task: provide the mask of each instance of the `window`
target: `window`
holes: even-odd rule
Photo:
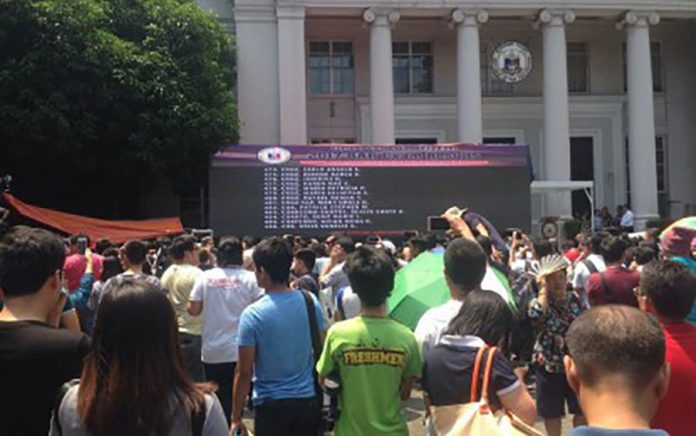
[[[355,143],[355,139],[353,138],[314,138],[311,140],[311,144],[353,144]]]
[[[651,54],[651,64],[653,84],[653,92],[659,93],[664,92],[663,66],[662,51],[662,44],[656,41],[650,42]],[[626,47],[626,43],[623,43],[622,47],[623,53],[623,69],[624,91],[627,91],[627,70]]]
[[[403,145],[413,144],[417,145],[428,144],[437,144],[438,142],[437,138],[423,137],[408,137],[404,138],[397,138],[395,142],[396,144]]]
[[[483,144],[488,145],[503,145],[501,144],[509,145],[513,145],[517,144],[516,138],[514,137],[484,137],[483,140]]]
[[[505,82],[496,77],[491,68],[491,59],[495,46],[492,44],[481,44],[480,59],[480,71],[482,95],[489,96],[512,95],[514,91],[514,85]]]
[[[351,42],[319,41],[309,42],[309,86],[311,94],[349,95],[353,94],[354,82],[353,48]]]
[[[665,137],[660,136],[656,138],[656,161],[657,173],[658,195],[658,202],[659,214],[666,217],[670,216],[670,201],[668,185],[668,178],[667,158],[666,141]]]
[[[666,137],[659,135],[656,139],[656,161],[657,181],[658,203],[658,211],[661,217],[670,217],[670,200],[668,182],[668,166]],[[629,148],[628,139],[625,140],[625,162],[627,186],[627,201],[630,205],[631,191]]]
[[[662,51],[662,46],[660,42],[651,42],[651,61],[653,81],[653,92],[664,92],[663,79]]]
[[[567,45],[567,58],[568,80],[568,89],[570,93],[587,93],[589,89],[589,68],[587,42],[569,42]]]
[[[394,92],[397,94],[428,94],[433,92],[433,65],[432,44],[428,42],[412,42],[395,42],[392,44],[393,58],[393,70]]]

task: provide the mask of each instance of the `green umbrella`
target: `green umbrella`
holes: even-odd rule
[[[449,300],[450,294],[444,276],[444,254],[427,252],[420,255],[410,263],[396,273],[394,288],[387,302],[387,307],[390,317],[400,322],[414,330],[422,315],[429,309],[443,304]],[[506,276],[494,268],[489,268],[501,285],[497,292],[509,305],[513,313],[517,313],[517,308],[509,285]]]
[[[405,325],[414,330],[420,318],[427,309],[446,303],[450,296],[444,277],[444,254],[427,252],[421,254],[415,259],[396,273],[394,288],[387,302],[387,306],[390,316]]]

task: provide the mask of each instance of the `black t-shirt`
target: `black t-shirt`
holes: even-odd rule
[[[462,337],[450,336],[444,336],[438,345],[431,349],[426,355],[423,373],[423,386],[429,397],[431,404],[435,406],[443,406],[469,403],[470,399],[471,381],[477,353],[483,342],[479,338],[471,336]],[[497,350],[492,367],[488,393],[489,403],[495,406],[501,405],[497,392],[507,393],[517,388],[521,382],[513,372],[511,362],[501,353]],[[479,384],[481,390],[487,356],[487,352],[481,364]]]
[[[82,361],[90,346],[90,338],[83,333],[54,328],[38,321],[21,321],[17,322],[0,322],[0,423],[1,433],[5,436],[21,436],[44,435],[48,434],[51,412],[60,386],[69,380],[80,376]]]

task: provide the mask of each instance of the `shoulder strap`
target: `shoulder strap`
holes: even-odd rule
[[[586,259],[581,262],[588,268],[588,269],[591,274],[593,273],[597,273],[599,271],[598,270],[595,264],[590,259]]]
[[[470,393],[470,402],[474,402],[478,401],[478,386],[480,374],[480,369],[484,354],[487,348],[487,344],[478,349],[478,351],[475,362],[474,368],[472,372],[472,377]]]
[[[312,349],[315,362],[318,362],[321,355],[322,349],[321,339],[320,338],[316,313],[313,300],[311,294],[304,290],[300,290],[305,300],[310,327],[310,332],[312,344]],[[317,373],[315,368],[312,372],[314,379],[316,392],[319,394],[322,392]]]
[[[342,319],[346,319],[345,311],[343,301],[343,297],[345,294],[345,287],[339,290],[336,296],[336,305],[337,309],[341,315]]]
[[[196,411],[195,409],[191,411],[190,422],[191,420],[191,432],[192,436],[202,436],[202,435],[207,413],[207,407],[206,403],[205,396],[202,405]]]
[[[53,410],[52,412],[54,425],[59,435],[62,435],[62,430],[60,421],[59,416],[59,410],[63,400],[68,391],[74,386],[79,384],[80,379],[73,379],[68,382],[64,383],[59,389],[57,396],[55,400]]]
[[[312,343],[312,347],[313,353],[315,360],[318,360],[321,355],[321,343],[315,309],[314,304],[312,297],[309,292],[304,290],[300,290],[305,300],[308,317],[310,325],[310,330]]]
[[[490,347],[489,350],[483,379],[482,390],[482,401],[486,404],[488,404],[488,391],[491,375],[494,358],[497,347]]]
[[[608,300],[611,296],[610,288],[604,272],[600,272],[600,277],[602,285],[603,293]]]

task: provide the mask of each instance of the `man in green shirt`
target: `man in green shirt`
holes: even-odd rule
[[[329,330],[322,354],[316,367],[322,379],[337,371],[341,386],[339,397],[340,414],[335,431],[335,435],[408,435],[406,420],[401,412],[401,400],[409,399],[413,380],[421,374],[422,363],[417,343],[413,333],[405,326],[387,317],[386,300],[394,285],[394,270],[391,261],[385,252],[364,245],[347,259],[345,268],[352,290],[360,296],[362,310],[359,316],[333,325]]]

